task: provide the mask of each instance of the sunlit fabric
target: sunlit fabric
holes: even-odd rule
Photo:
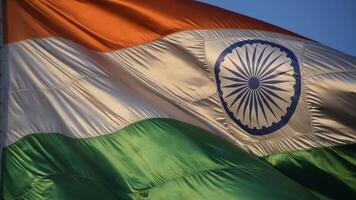
[[[3,53],[2,96],[3,133],[2,137],[1,190],[3,199],[223,199],[337,199],[340,192],[346,197],[356,193],[355,168],[356,114],[354,110],[356,87],[356,59],[285,30],[257,20],[198,2],[185,1],[38,1],[7,0],[4,4],[5,19],[4,26],[5,44]]]

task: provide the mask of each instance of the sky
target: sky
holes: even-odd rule
[[[356,0],[201,0],[201,1],[252,17],[278,26],[299,34],[322,43],[323,44],[341,51],[350,55],[356,56]]]

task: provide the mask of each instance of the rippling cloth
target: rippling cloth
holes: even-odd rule
[[[5,41],[2,65],[2,128],[1,195],[5,199],[254,199],[345,199],[355,195],[356,188],[354,144],[356,140],[355,114],[354,110],[356,86],[356,59],[278,27],[235,13],[198,2],[169,0],[165,1],[98,1],[6,0],[4,4],[4,33]]]

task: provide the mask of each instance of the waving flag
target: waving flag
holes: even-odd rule
[[[5,42],[2,67],[2,131],[1,194],[4,199],[303,199],[346,199],[356,195],[356,130],[354,105],[356,101],[356,59],[290,32],[257,20],[198,2],[186,1],[122,1],[118,0],[104,1],[6,0],[4,6],[4,28]]]

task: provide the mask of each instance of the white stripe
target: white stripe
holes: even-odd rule
[[[337,70],[354,70],[356,61],[343,55],[324,56],[330,50],[312,42],[306,43],[303,39],[267,32],[232,30],[201,30],[178,33],[137,47],[105,53],[93,52],[64,39],[53,38],[23,41],[7,45],[10,76],[8,123],[8,131],[6,141],[7,146],[28,134],[56,132],[72,137],[91,137],[114,132],[127,125],[140,120],[155,117],[169,117],[188,122],[222,135],[258,155],[264,155],[279,152],[355,142],[355,128],[333,117],[333,113],[323,113],[324,99],[334,91],[344,91],[348,94],[355,91],[355,79],[346,74],[328,79],[317,74],[331,72]],[[302,94],[295,112],[289,123],[274,133],[263,136],[252,136],[241,129],[226,115],[217,95],[213,67],[219,54],[229,45],[247,39],[260,39],[277,43],[293,51],[298,58],[302,72]],[[350,105],[344,102],[344,96],[338,94],[339,102],[343,103],[337,114],[344,116],[345,112],[339,111]],[[319,81],[330,81],[337,82],[333,91],[323,86]],[[355,114],[348,114],[348,120],[355,119]],[[330,129],[335,125],[339,129],[335,132]],[[349,99],[350,103],[356,100]]]
[[[30,40],[8,45],[9,55],[8,61],[10,70],[10,96],[8,105],[9,127],[6,137],[6,146],[31,133],[51,133],[55,132],[78,138],[93,137],[114,132],[125,126],[140,120],[157,117],[167,117],[167,114],[185,121],[200,124],[203,128],[208,128],[173,105],[166,102],[150,91],[146,91],[143,86],[128,73],[106,59],[104,54],[100,53],[90,52],[68,41],[56,38],[51,38],[40,40]]]

